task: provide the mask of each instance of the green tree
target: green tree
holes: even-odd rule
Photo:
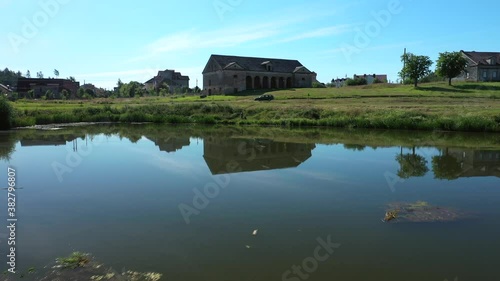
[[[49,100],[54,98],[54,95],[52,91],[51,90],[47,90],[45,94],[45,98]]]
[[[0,69],[0,84],[8,85],[13,86],[17,85],[18,78],[23,77],[20,75],[20,72],[15,72],[6,68],[2,71]]]
[[[418,87],[418,81],[430,73],[430,68],[433,63],[428,56],[421,56],[415,55],[411,53],[401,55],[401,61],[404,62],[404,66],[400,73],[399,73],[403,80],[406,78],[410,78],[414,83],[414,88]]]
[[[135,97],[136,95],[143,96],[142,85],[141,83],[134,81],[129,82],[131,83],[126,83],[121,86],[119,90],[120,96],[127,98],[131,97]]]
[[[12,126],[13,113],[13,109],[9,102],[4,96],[0,96],[0,130],[7,130],[11,128]]]
[[[466,68],[467,60],[462,56],[460,52],[446,52],[444,53],[440,53],[437,61],[436,72],[439,76],[447,78],[450,86],[452,85],[452,79],[460,75]]]
[[[70,96],[70,94],[68,90],[64,89],[61,91],[62,99],[64,100],[68,99]]]
[[[35,91],[32,89],[28,91],[27,94],[27,98],[29,99],[33,99],[35,96]]]
[[[37,78],[41,79],[45,77],[44,76],[42,72],[43,71],[39,71],[38,73],[37,71]]]
[[[27,70],[26,75],[25,74],[26,78],[31,78],[31,75],[30,70]]]
[[[68,78],[66,78],[72,82],[76,82],[76,81],[75,77],[71,76]]]
[[[54,74],[56,77],[57,79],[59,76],[59,71],[56,69],[54,69]]]
[[[81,87],[80,87],[77,92],[77,98],[84,98],[85,92],[85,90]]]

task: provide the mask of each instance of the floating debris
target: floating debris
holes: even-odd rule
[[[392,221],[390,220],[396,219],[399,212],[399,210],[390,210],[386,212],[383,220],[385,222]]]
[[[158,281],[162,279],[162,274],[153,272],[143,272],[128,271],[122,270],[121,273],[96,262],[89,254],[84,254],[79,252],[75,252],[68,257],[57,259],[57,264],[51,268],[50,272],[44,272],[43,277],[35,280],[42,281],[67,280],[80,280],[103,281]]]
[[[431,205],[427,202],[422,201],[418,201],[413,203],[399,202],[389,204],[384,219],[385,222],[412,222],[416,223],[433,222],[450,222],[469,217],[470,216],[465,213],[452,208],[436,206]]]
[[[258,229],[255,229],[252,234],[253,236],[257,236]]]

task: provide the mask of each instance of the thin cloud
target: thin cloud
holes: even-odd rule
[[[245,26],[237,28],[228,28],[211,31],[202,32],[192,29],[168,35],[153,42],[145,46],[143,52],[146,54],[131,59],[129,62],[134,62],[149,59],[167,53],[192,51],[197,49],[220,48],[232,47],[260,40],[271,38],[277,35],[281,32],[279,29],[280,23],[268,23],[268,24]]]
[[[259,24],[252,23],[238,25],[240,26],[227,27],[211,31],[200,31],[196,29],[190,29],[170,34],[156,40],[144,46],[142,51],[143,55],[135,57],[127,61],[129,63],[154,58],[163,54],[185,52],[202,49],[213,49],[234,47],[273,39],[296,30],[296,25],[315,18],[310,15],[304,15],[301,17],[284,17],[280,19],[276,19],[270,22]],[[348,26],[344,25],[341,25],[318,29],[312,32],[301,34],[282,41],[286,42],[314,37],[328,36],[342,31]],[[282,43],[278,41],[269,41],[273,44]],[[331,12],[324,15],[331,15]]]
[[[283,43],[290,42],[300,40],[313,38],[324,37],[350,32],[354,31],[354,25],[347,24],[343,24],[343,25],[332,26],[324,28],[317,29],[309,32],[305,32],[301,34],[287,38],[278,41],[276,42]]]

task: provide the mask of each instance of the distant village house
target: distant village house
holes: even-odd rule
[[[184,76],[179,72],[174,71],[176,70],[168,70],[163,71],[159,71],[157,75],[151,79],[144,83],[147,90],[157,90],[168,85],[169,91],[174,93],[176,89],[189,88],[189,76]]]
[[[316,74],[305,67],[297,60],[293,60],[269,58],[246,57],[218,55],[212,55],[209,59],[203,72],[203,88],[205,93],[209,95],[216,94],[230,94],[253,89],[274,89],[297,88],[310,88],[316,79]]]
[[[465,72],[461,76],[456,79],[458,80],[462,80],[479,82],[486,81],[500,81],[500,52],[481,52],[469,51],[461,51],[462,56],[466,58],[467,62],[466,68]]]
[[[367,80],[367,84],[369,85],[375,83],[376,81],[379,83],[387,83],[387,75],[385,74],[372,74],[366,75],[368,74],[365,74],[361,75],[355,75],[354,74],[353,79],[356,79],[363,78]]]
[[[80,86],[80,82],[74,82],[68,79],[56,79],[50,78],[46,79],[42,78],[18,78],[17,85],[14,90],[18,92],[21,97],[28,97],[28,92],[32,90],[34,95],[30,98],[40,98],[45,95],[49,91],[53,94],[55,98],[61,98],[61,93],[64,89],[71,95],[76,94]]]

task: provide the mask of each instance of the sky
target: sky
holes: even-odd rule
[[[120,78],[123,82],[138,81],[143,83],[156,75],[159,70],[174,69],[190,77],[190,87],[202,86],[202,72],[211,54],[291,59],[298,60],[311,71],[315,71],[320,82],[328,83],[334,78],[351,77],[355,74],[387,74],[390,81],[395,81],[402,66],[400,58],[405,48],[414,54],[429,56],[434,62],[442,51],[500,51],[499,21],[497,15],[500,8],[500,0],[477,0],[467,6],[455,1],[405,0],[363,0],[357,1],[323,0],[309,1],[289,0],[285,1],[235,0],[132,1],[98,0],[50,0],[30,1],[0,0],[0,67],[26,73],[29,69],[33,78],[39,70],[47,77],[54,77],[54,69],[58,70],[61,78],[72,76],[82,83],[89,83],[111,90]]]

